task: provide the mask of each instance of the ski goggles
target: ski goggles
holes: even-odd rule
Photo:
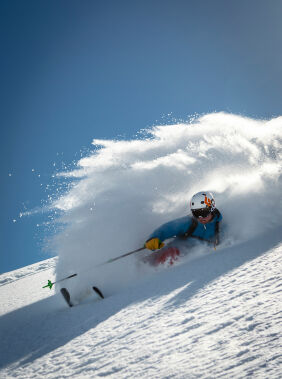
[[[198,218],[200,217],[205,218],[211,213],[211,209],[209,208],[204,208],[200,209],[193,209],[191,210],[194,217]]]

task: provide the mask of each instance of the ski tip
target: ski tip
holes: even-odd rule
[[[95,293],[98,294],[99,297],[103,299],[104,299],[104,295],[102,293],[99,289],[99,288],[94,286],[92,287]]]
[[[69,307],[72,307],[73,305],[70,300],[70,295],[67,289],[65,288],[61,288],[60,292],[61,292],[62,295]]]

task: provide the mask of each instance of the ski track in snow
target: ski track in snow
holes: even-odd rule
[[[56,257],[41,262],[30,265],[20,269],[5,273],[4,274],[0,274],[0,287],[16,281],[28,276],[37,274],[38,273],[47,270],[56,266],[57,259]]]

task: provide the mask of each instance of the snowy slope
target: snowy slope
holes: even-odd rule
[[[0,276],[0,337],[0,378],[39,378],[91,378],[105,376],[116,378],[240,378],[249,376],[256,378],[281,378],[281,322],[282,184],[281,165],[282,116],[271,120],[256,120],[223,113],[214,113],[181,124],[157,126],[131,141],[94,141],[95,150],[77,163],[77,169],[58,174],[59,179],[73,180],[68,192],[54,198],[48,207],[61,214],[54,221],[57,232],[49,244],[58,257]],[[193,247],[181,246],[181,260],[172,267],[155,269],[139,263],[144,251],[111,264],[97,267],[101,262],[140,247],[154,228],[167,221],[188,214],[190,195],[201,190],[214,191],[217,206],[223,214],[221,245],[215,251],[201,243]],[[74,302],[81,304],[71,309],[67,307],[59,292],[60,285],[67,286]],[[55,286],[55,290],[43,289],[48,279],[58,279],[77,272],[76,277]],[[105,300],[99,300],[91,289],[94,284],[100,287],[105,295]]]
[[[52,271],[37,271],[37,265],[33,265],[34,275],[24,276],[20,279],[0,287],[1,299],[0,331],[1,335],[0,378],[43,378],[92,378],[96,377],[131,378],[144,377],[149,378],[208,378],[231,377],[280,378],[282,373],[281,348],[281,309],[282,299],[281,276],[281,256],[282,250],[280,229],[259,238],[231,247],[222,248],[153,275],[103,300],[98,300],[94,295],[78,307],[68,308],[61,297],[42,287]]]

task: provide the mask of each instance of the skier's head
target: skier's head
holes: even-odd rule
[[[193,215],[199,221],[204,224],[212,220],[212,211],[214,210],[215,206],[215,202],[214,197],[212,193],[203,191],[204,192],[199,192],[194,195],[193,196],[190,203],[190,208]]]

